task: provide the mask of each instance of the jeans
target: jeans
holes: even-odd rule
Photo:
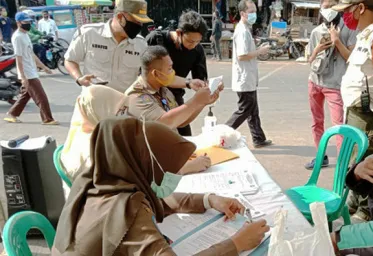
[[[308,86],[309,98],[309,102],[312,115],[312,132],[313,138],[316,148],[318,148],[321,138],[324,132],[324,118],[325,120],[324,111],[324,106],[325,100],[327,101],[333,125],[341,125],[343,122],[343,103],[341,95],[340,90],[336,89],[332,89],[319,86],[309,80]],[[340,148],[343,140],[342,136],[337,136],[337,152],[339,153]]]
[[[43,64],[46,64],[47,63],[46,54],[46,50],[44,46],[40,44],[34,44],[33,46],[33,50],[35,54],[40,60]]]
[[[219,38],[214,38],[216,39],[212,41],[213,55],[214,57],[219,59],[220,61],[222,58],[220,45],[220,41],[221,37],[217,37]]]

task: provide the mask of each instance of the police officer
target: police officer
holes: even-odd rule
[[[88,86],[93,83],[100,84],[105,84],[123,93],[135,80],[139,73],[140,63],[140,56],[147,46],[146,42],[139,34],[143,23],[153,22],[147,15],[147,3],[143,0],[117,0],[114,17],[106,23],[90,24],[82,26],[75,35],[65,55],[65,66],[78,85],[83,86]],[[82,73],[79,65],[82,61],[85,65]]]

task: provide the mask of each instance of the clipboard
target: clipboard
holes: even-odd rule
[[[239,155],[238,155],[234,153],[229,150],[215,146],[211,146],[211,147],[200,149],[196,151],[195,152],[191,158],[193,159],[197,157],[207,155],[211,160],[211,166],[212,166],[225,162],[235,159],[239,158]]]

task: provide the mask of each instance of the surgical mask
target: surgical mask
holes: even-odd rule
[[[29,23],[25,24],[21,24],[21,28],[25,30],[26,31],[30,31],[31,27],[31,24]]]
[[[145,119],[143,115],[142,117],[143,125],[142,127],[146,144],[150,154],[152,170],[153,174],[153,180],[151,184],[151,188],[158,198],[165,198],[171,195],[176,189],[182,177],[181,175],[174,174],[169,172],[165,172],[154,155],[152,151],[149,143],[147,139],[145,125]],[[157,163],[161,171],[164,173],[163,178],[161,182],[161,185],[157,185],[155,181],[154,165],[154,161]]]
[[[126,22],[125,26],[122,26],[123,29],[126,33],[130,39],[134,39],[140,32],[142,28],[142,25],[130,21],[126,19],[125,18]]]
[[[345,12],[343,15],[343,20],[347,27],[352,30],[356,30],[357,29],[358,21],[358,20],[354,18],[354,12]]]
[[[8,14],[5,10],[3,13],[2,11],[2,16],[5,17],[9,16],[8,15]]]
[[[153,75],[158,83],[159,83],[164,86],[167,86],[171,84],[175,79],[175,70],[172,70],[172,72],[168,74],[164,74],[163,72],[157,70],[157,72],[159,72],[164,78],[165,76],[165,79],[161,79],[154,75]]]
[[[257,19],[257,14],[255,13],[249,13],[248,16],[247,21],[249,25],[253,25],[256,21]]]
[[[338,13],[338,12],[330,8],[322,8],[320,11],[321,14],[327,22],[331,22],[332,21],[337,17]]]

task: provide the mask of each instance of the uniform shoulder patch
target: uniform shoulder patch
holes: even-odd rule
[[[141,94],[139,97],[142,103],[146,104],[148,103],[152,103],[153,101],[152,97],[150,95],[146,94]]]

